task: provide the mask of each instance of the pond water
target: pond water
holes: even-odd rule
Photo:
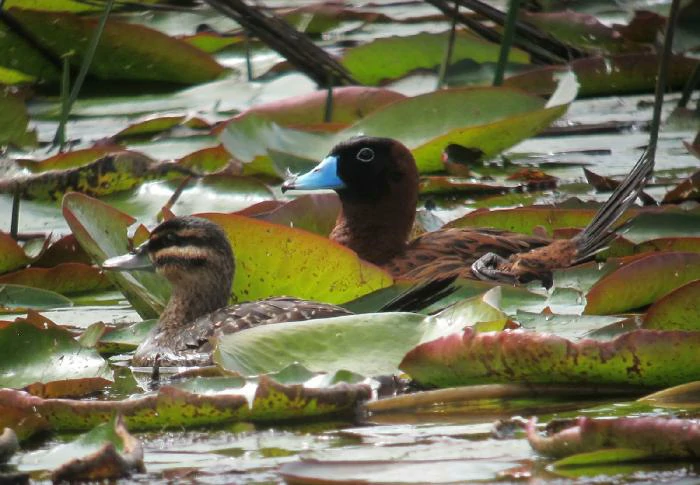
[[[495,421],[540,414],[543,420],[579,415],[610,416],[633,408],[627,415],[693,416],[692,411],[633,407],[633,398],[598,400],[593,393],[590,401],[561,400],[520,402],[496,400],[480,403],[479,411],[440,404],[425,409],[390,413],[359,413],[354,419],[265,425],[238,423],[221,428],[134,433],[144,444],[146,472],[119,483],[280,483],[286,479],[291,483],[344,483],[434,483],[489,482],[566,483],[573,479],[588,483],[700,483],[700,471],[696,463],[613,465],[571,470],[551,470],[551,462],[535,453],[519,431],[504,439],[495,437]],[[537,165],[561,180],[559,190],[537,193],[531,202],[557,202],[574,195],[587,199],[604,200],[608,194],[596,193],[586,183],[580,166],[585,165],[600,175],[623,176],[637,160],[649,138],[644,126],[651,116],[651,95],[615,97],[576,100],[558,126],[630,121],[637,124],[623,131],[589,135],[543,136],[528,139],[507,150],[504,157],[517,164]],[[107,98],[82,98],[76,105],[67,133],[85,144],[121,130],[139,113],[197,110],[208,114],[211,120],[221,120],[251,105],[314,91],[315,85],[303,75],[289,74],[267,83],[244,83],[239,73],[221,80],[172,94]],[[234,211],[270,198],[287,199],[278,189],[252,180],[221,188],[196,183],[187,188],[172,209],[177,214],[211,211]],[[75,297],[75,306],[41,312],[55,322],[84,328],[97,321],[117,323],[141,320],[120,292]],[[671,121],[662,129],[655,168],[657,176],[684,176],[700,165],[681,143],[693,139],[698,128],[697,119],[689,125]],[[176,182],[148,182],[131,191],[102,199],[151,226],[155,215],[177,188]],[[22,201],[19,222],[21,232],[69,233],[58,203]],[[165,161],[217,143],[212,136],[182,136],[132,144],[128,147]],[[24,449],[10,463],[20,471],[44,470],[53,459],[58,465],[62,457],[51,454],[58,444],[71,440],[72,435],[56,435],[24,444]],[[210,12],[187,19],[161,13],[133,20],[178,35],[195,23],[205,21],[218,28],[229,28],[231,24]],[[424,198],[420,204],[432,207],[434,215],[446,222],[473,210],[484,201],[451,196]],[[392,27],[376,26],[332,40],[354,39],[445,29],[445,25],[406,24]],[[50,140],[58,123],[44,114],[56,107],[56,99],[38,99],[29,105],[40,140]],[[418,74],[388,86],[410,95],[434,89],[435,75]],[[0,228],[8,228],[13,198],[0,193]],[[275,54],[260,51],[254,59],[257,73],[280,60]],[[244,64],[240,53],[220,55],[221,63],[240,69]],[[668,119],[679,96],[675,93],[666,97],[664,116]],[[651,186],[647,192],[659,200],[667,190],[663,186]],[[385,8],[400,16],[401,6]],[[0,320],[14,319],[18,314],[5,314]],[[4,168],[4,176],[14,175],[15,170]],[[620,18],[619,12],[605,19],[611,21]],[[40,159],[44,154],[37,152],[29,155]],[[418,16],[423,12],[402,12]]]

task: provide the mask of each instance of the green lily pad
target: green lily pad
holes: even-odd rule
[[[28,257],[24,250],[10,234],[0,231],[0,274],[9,272],[25,266],[31,263],[31,258]]]
[[[233,287],[234,297],[240,301],[249,301],[272,296],[287,295],[333,303],[343,303],[378,289],[390,286],[394,280],[385,271],[369,263],[363,262],[354,252],[323,237],[315,234],[232,214],[205,213],[200,215],[213,221],[223,228],[231,242],[234,250],[236,265]]]
[[[337,216],[340,210],[340,203],[338,197],[334,194],[307,194],[292,200],[271,211],[254,217],[270,222],[308,231],[327,237],[335,226]]]
[[[228,165],[232,160],[230,153],[220,144],[216,146],[204,148],[191,153],[179,159],[177,163],[196,172],[209,174],[219,171]],[[236,175],[242,174],[242,166],[239,171],[234,171]]]
[[[111,354],[124,353],[135,350],[141,342],[143,342],[150,331],[157,323],[156,319],[151,319],[112,329],[107,328],[96,343],[96,347],[101,354]]]
[[[644,317],[643,328],[654,329],[677,330],[700,330],[700,278],[677,288],[656,301],[648,310]]]
[[[423,33],[411,36],[380,38],[368,43],[348,49],[344,52],[341,62],[355,78],[362,84],[375,85],[398,78],[418,69],[437,69],[441,64],[448,41],[448,33],[444,32],[439,34]],[[453,63],[463,59],[469,59],[476,63],[493,62],[498,60],[500,49],[498,45],[484,40],[473,34],[463,31],[458,31],[454,41],[451,59]],[[527,54],[517,49],[512,49],[509,56],[509,62],[529,63]]]
[[[76,239],[96,263],[101,264],[105,259],[126,253],[130,249],[126,230],[136,221],[132,217],[102,202],[79,193],[68,193],[63,200],[63,214]],[[142,272],[129,273],[121,272],[107,272],[108,276],[125,295],[136,311],[144,318],[156,318],[162,310],[169,294],[169,289],[164,279],[154,273]]]
[[[609,341],[586,339],[575,342],[553,335],[522,331],[478,333],[469,328],[460,334],[454,334],[417,346],[404,357],[400,367],[423,386],[440,387],[506,382],[541,383],[581,383],[660,387],[688,382],[700,379],[700,368],[697,364],[696,348],[700,341],[700,332],[637,330],[629,332]]]
[[[369,398],[371,393],[369,386],[362,384],[340,384],[326,388],[306,388],[301,385],[281,385],[263,375],[257,385],[236,386],[223,393],[219,381],[214,382],[213,387],[199,384],[198,389],[202,392],[192,392],[172,386],[163,386],[155,393],[118,401],[108,401],[61,399],[46,399],[11,389],[0,389],[0,427],[21,421],[24,425],[23,431],[24,435],[48,429],[59,431],[87,430],[102,423],[118,412],[131,430],[158,430],[228,423],[239,421],[256,421],[261,422],[286,419],[316,419],[320,416],[354,415],[356,404]]]
[[[65,307],[69,307],[73,305],[72,301],[64,296],[55,292],[26,286],[9,284],[2,284],[0,287],[0,308],[11,309],[22,311],[29,309],[48,309]]]
[[[634,247],[634,253],[655,252],[661,251],[672,252],[700,252],[700,237],[668,237],[649,240],[639,244]]]
[[[173,83],[192,84],[213,80],[224,72],[224,68],[207,54],[188,44],[146,27],[123,22],[109,18],[101,38],[90,69],[91,75],[104,79],[165,81]],[[47,12],[10,8],[7,12],[31,34],[35,40],[54,54],[58,58],[70,53],[76,54],[68,58],[73,66],[79,66],[85,53],[92,34],[99,19],[62,12]],[[23,72],[44,78],[43,69],[23,64]],[[26,53],[29,59],[41,56],[38,51]],[[55,79],[56,74],[52,73],[50,80]]]
[[[63,295],[108,289],[112,284],[108,277],[97,268],[80,263],[63,263],[51,268],[40,268],[34,267],[21,270],[8,274],[0,276],[0,285],[7,284],[22,285],[52,291]]]
[[[111,480],[128,477],[134,472],[144,472],[142,444],[129,433],[120,416],[98,425],[87,433],[79,436],[72,441],[49,449],[30,452],[22,461],[21,470],[33,472],[41,471],[50,472],[51,479],[56,482],[94,481]]]
[[[102,196],[131,189],[148,180],[177,178],[192,174],[189,170],[172,163],[159,163],[140,153],[129,151],[119,151],[110,153],[87,164],[78,167],[51,171],[0,181],[0,192],[13,193],[18,190],[21,196],[26,199],[57,200],[69,191],[75,191],[94,196]],[[84,159],[79,158],[72,161],[79,163]],[[65,158],[59,163],[69,163]]]
[[[653,303],[677,288],[689,282],[700,278],[700,253],[655,253],[642,257],[622,266],[599,280],[589,291],[586,297],[587,302],[584,312],[588,314],[603,314],[620,313]]]
[[[659,56],[655,53],[631,53],[626,54],[598,57],[588,57],[572,61],[567,67],[549,66],[512,76],[505,80],[504,85],[542,94],[553,92],[554,76],[565,71],[574,71],[580,84],[580,97],[647,92],[653,92]],[[681,89],[691,74],[698,61],[687,57],[678,55],[672,58],[668,75],[667,84],[669,89]]]
[[[26,169],[33,173],[39,173],[54,170],[63,170],[82,167],[98,160],[111,153],[125,152],[121,146],[107,146],[105,147],[95,147],[59,153],[48,158],[39,161],[29,160],[18,160],[17,164]]]
[[[700,237],[700,214],[689,212],[681,212],[669,210],[670,211],[639,212],[636,216],[629,224],[624,233],[625,238],[635,243],[640,244],[650,240],[663,238],[680,237]]]
[[[233,119],[230,123],[236,123],[248,116],[253,115],[283,126],[294,126],[315,125],[326,122],[325,115],[328,93],[325,89],[312,93],[263,104],[250,108]],[[344,124],[349,124],[367,116],[372,112],[384,106],[406,98],[405,96],[393,90],[360,86],[348,86],[333,88],[332,114],[328,122]]]
[[[441,171],[444,167],[440,157],[446,145],[457,144],[478,150],[486,157],[490,157],[545,128],[566,111],[568,104],[576,97],[576,82],[573,75],[563,77],[558,90],[546,105],[541,98],[508,88],[475,88],[447,89],[393,102],[371,113],[351,126],[335,134],[310,133],[284,128],[253,115],[244,117],[238,122],[229,124],[221,134],[221,141],[234,157],[249,165],[262,165],[270,175],[279,176],[281,167],[269,169],[271,153],[277,153],[276,161],[282,158],[295,161],[290,167],[294,170],[307,169],[318,161],[337,143],[353,136],[370,133],[374,136],[390,137],[401,141],[412,151],[421,172]]]
[[[112,374],[106,362],[93,350],[82,347],[69,332],[44,319],[30,316],[29,320],[19,320],[13,323],[7,322],[0,324],[0,387],[19,388],[29,387],[35,392],[50,396],[77,396],[91,393],[108,385],[112,379]]]
[[[247,375],[252,375],[278,371],[294,363],[299,363],[314,372],[333,372],[345,370],[368,376],[391,374],[398,370],[398,364],[404,354],[420,342],[432,339],[471,326],[495,323],[502,329],[507,318],[495,305],[500,296],[498,289],[485,294],[465,300],[433,316],[425,316],[409,313],[371,313],[327,319],[262,326],[223,336],[217,342],[213,356],[215,363],[225,369]]]
[[[37,134],[33,131],[28,131],[29,118],[24,101],[19,97],[6,94],[0,93],[0,146],[11,144],[19,147],[36,145],[37,139]],[[0,51],[0,61],[2,54]]]
[[[487,227],[501,229],[528,234],[532,234],[535,228],[543,227],[550,234],[556,229],[575,227],[585,227],[595,214],[597,210],[589,209],[566,209],[549,206],[531,206],[511,209],[493,210],[481,210],[472,212],[462,217],[449,222],[445,227]],[[630,216],[623,215],[622,219],[624,220]]]

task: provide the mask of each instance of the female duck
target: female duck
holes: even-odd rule
[[[153,366],[158,359],[162,366],[187,365],[207,365],[212,363],[210,338],[258,325],[347,315],[351,313],[338,306],[286,297],[274,298],[228,306],[234,272],[234,262],[232,248],[222,229],[210,221],[194,217],[177,217],[162,223],[153,230],[148,240],[133,253],[108,259],[103,263],[102,268],[119,270],[154,269],[172,284],[172,294],[156,326],[136,350],[132,363],[137,366]]]
[[[395,276],[421,278],[433,277],[440,274],[512,282],[521,282],[537,279],[550,282],[552,269],[566,267],[591,256],[607,243],[611,236],[609,230],[619,217],[634,201],[653,169],[653,160],[644,156],[583,231],[572,239],[555,241],[498,230],[451,228],[424,234],[408,243],[408,238],[413,225],[418,194],[418,171],[412,154],[404,145],[393,139],[362,136],[336,145],[324,160],[310,172],[285,182],[282,188],[304,190],[333,189],[338,193],[342,207],[330,238],[352,249],[363,259],[382,266]]]

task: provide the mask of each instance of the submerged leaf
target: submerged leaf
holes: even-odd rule
[[[700,379],[700,369],[697,365],[696,349],[700,342],[700,332],[636,330],[605,342],[589,339],[574,342],[554,335],[520,331],[477,333],[467,328],[463,334],[455,334],[419,345],[404,357],[400,367],[422,385],[437,387],[504,382],[555,383],[583,383],[655,386],[673,385]]]

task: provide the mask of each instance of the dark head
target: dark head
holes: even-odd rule
[[[335,146],[323,161],[310,172],[287,181],[282,185],[283,190],[295,189],[300,190],[334,189],[338,194],[342,204],[342,210],[331,238],[355,250],[363,258],[381,265],[403,250],[414,221],[418,192],[418,171],[412,154],[404,145],[394,139],[361,136],[352,138]]]
[[[148,240],[131,253],[106,260],[101,267],[106,269],[125,270],[143,269],[153,270],[162,275],[172,284],[173,292],[168,307],[175,305],[185,321],[190,321],[206,313],[226,305],[230,295],[234,269],[233,252],[230,244],[224,232],[218,225],[205,219],[187,216],[172,218],[158,225],[151,233]]]

